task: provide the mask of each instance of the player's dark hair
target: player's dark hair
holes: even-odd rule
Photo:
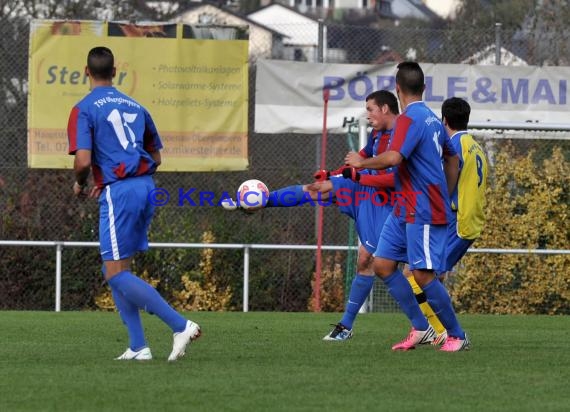
[[[87,61],[87,66],[92,77],[97,80],[105,80],[112,79],[114,66],[114,57],[111,50],[106,47],[99,46],[91,49],[88,54]]]
[[[416,96],[420,96],[423,94],[425,81],[424,80],[424,73],[418,63],[409,61],[400,63],[397,67],[398,69],[396,76],[396,82],[402,91],[406,94],[410,94]]]
[[[446,119],[448,126],[454,130],[467,130],[471,109],[469,103],[463,99],[457,97],[453,97],[445,100],[442,105],[442,118]]]
[[[366,97],[366,102],[372,99],[375,101],[376,105],[380,107],[384,105],[388,105],[390,112],[395,115],[399,114],[398,100],[394,94],[389,91],[385,90],[378,90],[373,92]]]

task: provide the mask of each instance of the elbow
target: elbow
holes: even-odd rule
[[[403,157],[400,152],[393,151],[392,150],[391,155],[389,158],[389,167],[393,167],[397,166],[402,162],[403,158]]]
[[[161,155],[159,151],[154,152],[150,153],[152,158],[156,165],[156,167],[158,167],[160,166],[162,162],[161,159]]]
[[[84,173],[89,171],[91,166],[91,160],[89,159],[77,159],[77,157],[74,166],[74,168],[76,173]]]

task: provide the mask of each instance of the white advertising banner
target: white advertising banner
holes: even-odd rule
[[[259,133],[318,133],[322,131],[324,102],[322,89],[329,89],[327,127],[330,132],[343,132],[342,125],[345,118],[365,116],[365,100],[367,95],[376,90],[385,89],[395,93],[395,81],[396,65],[367,65],[312,63],[266,60],[258,60],[257,65],[256,88],[255,131]],[[448,97],[460,97],[466,99],[472,107],[470,123],[480,125],[484,123],[518,123],[570,125],[570,108],[567,84],[570,80],[570,67],[533,67],[481,66],[457,64],[420,64],[424,71],[426,88],[423,100],[440,116],[442,102]]]

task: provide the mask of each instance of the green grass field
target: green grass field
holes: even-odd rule
[[[191,346],[185,358],[172,364],[165,362],[171,347],[171,332],[156,318],[146,315],[143,319],[154,360],[144,363],[113,361],[126,347],[126,333],[116,313],[82,312],[55,313],[45,312],[0,312],[0,411],[311,411],[339,409],[353,411],[404,411],[445,410],[468,411],[570,411],[570,317],[464,315],[460,317],[473,342],[472,351],[448,354],[426,347],[404,353],[393,353],[389,347],[408,332],[408,323],[401,314],[364,314],[357,319],[354,338],[347,342],[323,342],[322,338],[339,318],[339,314],[287,313],[192,313],[190,317],[202,326],[203,336]]]

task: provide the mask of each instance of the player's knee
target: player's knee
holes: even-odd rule
[[[371,263],[370,262],[366,262],[363,264],[358,264],[357,267],[357,272],[362,275],[374,275],[374,271]]]
[[[373,256],[367,250],[360,249],[357,261],[357,269],[358,273],[363,274],[373,274]]]
[[[432,270],[417,270],[417,269],[413,271],[414,279],[415,279],[417,284],[422,288],[429,283],[435,279],[435,272]]]
[[[104,274],[105,279],[108,280],[110,279],[119,273],[126,270],[130,270],[130,258],[128,259],[123,259],[115,261],[104,261],[103,269],[102,270]]]
[[[375,258],[373,264],[373,268],[376,275],[382,278],[386,277],[392,274],[397,268],[397,262],[382,258]]]

